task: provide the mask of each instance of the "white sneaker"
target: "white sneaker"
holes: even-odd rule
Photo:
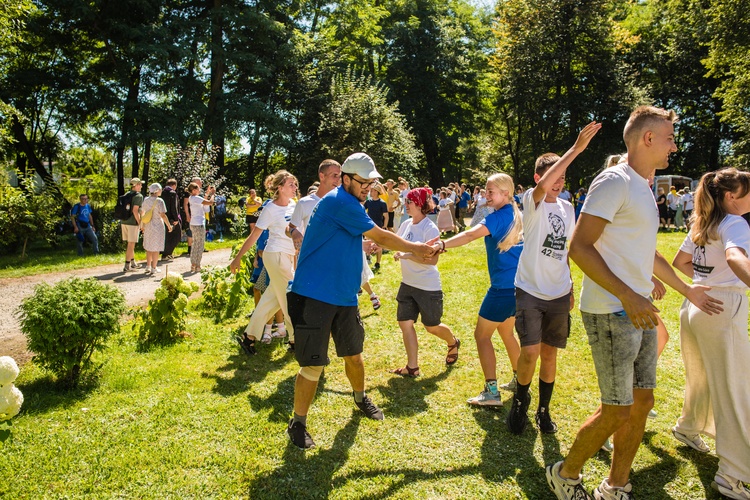
[[[466,403],[476,406],[502,406],[502,401],[499,394],[494,394],[490,391],[484,389],[478,396],[468,399]]]
[[[145,272],[145,274],[149,275],[153,274],[153,273],[150,267],[146,267]]]
[[[500,385],[499,388],[510,392],[515,393],[517,388],[517,376],[515,372],[511,381],[505,384]]]
[[[658,414],[655,410],[651,409],[648,414],[648,418],[653,419],[657,418]]]
[[[601,446],[601,450],[607,452],[612,452],[614,448],[611,438],[607,438],[607,439],[603,445]]]
[[[697,451],[704,453],[707,453],[711,450],[699,434],[689,435],[684,434],[677,431],[677,427],[676,426],[672,428],[672,432],[675,438],[679,441],[683,443]]]
[[[610,486],[606,478],[602,482],[593,492],[594,499],[599,500],[628,500],[635,497],[631,496],[632,489],[632,485],[629,481],[624,487],[614,487]]]
[[[547,484],[559,500],[589,500],[592,498],[585,489],[582,484],[582,477],[580,476],[576,479],[565,479],[559,476],[559,471],[563,462],[561,461],[551,465],[547,465],[545,470],[546,474]]]
[[[750,491],[741,481],[718,471],[711,485],[713,489],[717,491],[726,497],[731,499],[748,500],[750,499]]]
[[[160,268],[158,266],[153,268],[152,269],[152,274],[155,273],[160,273],[162,272]]]

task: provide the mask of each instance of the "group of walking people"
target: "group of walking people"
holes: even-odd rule
[[[482,391],[467,403],[478,406],[502,405],[498,388],[514,392],[506,423],[510,432],[521,435],[528,426],[532,379],[539,362],[538,403],[533,419],[542,433],[555,433],[558,429],[550,410],[556,377],[557,351],[566,347],[576,295],[568,261],[572,259],[584,273],[579,304],[599,384],[602,404],[582,425],[565,459],[546,467],[546,480],[558,499],[632,499],[630,469],[644,433],[646,419],[653,406],[657,358],[668,337],[652,300],[664,294],[662,282],[686,297],[680,312],[682,354],[686,371],[686,393],[682,413],[672,431],[675,438],[701,453],[710,451],[701,434],[715,438],[719,466],[712,486],[729,498],[750,499],[750,491],[742,484],[750,479],[750,390],[739,375],[750,353],[746,291],[750,283],[750,228],[741,215],[750,211],[750,174],[729,168],[704,175],[696,189],[690,231],[671,265],[655,248],[660,215],[649,181],[657,170],[666,168],[674,146],[674,112],[643,105],[630,114],[623,136],[628,152],[596,176],[579,211],[561,197],[567,169],[602,127],[595,121],[584,127],[574,145],[562,157],[549,153],[536,159],[533,188],[519,194],[515,203],[513,178],[500,172],[489,177],[483,193],[488,214],[467,230],[442,241],[439,228],[427,215],[435,206],[427,188],[409,189],[403,201],[407,218],[393,233],[373,222],[362,207],[379,175],[371,158],[362,152],[352,155],[341,165],[328,159],[319,167],[319,195],[294,205],[297,180],[287,172],[276,173],[273,210],[264,211],[230,267],[236,271],[261,230],[269,229],[274,239],[272,293],[265,293],[241,342],[247,353],[254,353],[262,326],[279,307],[284,311],[292,348],[300,367],[295,383],[294,414],[286,429],[293,444],[306,450],[315,444],[307,429],[307,416],[328,357],[328,342],[332,338],[352,387],[354,402],[368,418],[383,420],[383,412],[365,393],[364,330],[357,306],[365,262],[361,254],[389,248],[401,266],[402,281],[397,294],[397,317],[406,350],[406,362],[391,372],[404,377],[420,377],[416,320],[446,345],[446,365],[456,364],[461,343],[443,320],[442,286],[437,266],[440,255],[483,236],[491,284],[479,309],[474,335],[484,378]],[[587,460],[613,436],[612,466],[607,477],[589,494],[583,486],[581,471]],[[496,359],[491,336],[498,331],[514,373],[513,380],[498,387]],[[681,280],[674,267],[693,281],[691,285]]]

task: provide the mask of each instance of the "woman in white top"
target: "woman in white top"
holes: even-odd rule
[[[437,226],[440,232],[452,231],[455,232],[455,225],[452,213],[453,203],[447,195],[447,190],[443,189],[440,192],[440,198],[438,204],[439,210],[437,220]]]
[[[146,253],[146,274],[153,274],[161,271],[157,266],[159,258],[159,252],[164,251],[165,237],[165,226],[170,233],[172,231],[172,227],[166,215],[166,206],[164,200],[160,198],[162,188],[160,184],[154,183],[149,186],[149,196],[145,199],[141,208],[141,219],[143,222],[143,215],[150,211],[152,212],[149,222],[142,224],[143,238],[143,246]]]
[[[750,483],[750,386],[747,382],[746,368],[750,355],[750,342],[748,338],[748,303],[746,292],[750,284],[750,228],[741,215],[750,211],[750,174],[730,167],[703,175],[696,191],[690,231],[672,264],[693,279],[693,283],[712,287],[709,295],[723,302],[723,312],[709,316],[685,299],[680,314],[681,350],[686,372],[686,388],[682,414],[672,432],[678,440],[701,452],[710,451],[700,434],[714,437],[719,464],[712,487],[729,498],[750,500],[750,490],[741,483]]]
[[[200,187],[196,182],[191,182],[188,186],[187,191],[190,195],[188,200],[189,212],[187,215],[193,240],[190,253],[191,267],[191,272],[200,272],[201,266],[201,262],[204,251],[205,239],[205,213],[204,206],[214,205],[215,188],[209,187],[206,191],[206,198],[200,196]]]
[[[487,205],[486,193],[485,189],[481,189],[476,202],[475,207],[475,212],[470,224],[471,227],[475,227],[477,225],[488,215],[495,210]]]
[[[285,170],[280,170],[266,179],[266,189],[272,193],[272,201],[263,208],[253,230],[247,238],[230,265],[231,272],[235,273],[240,269],[242,257],[256,242],[264,230],[269,229],[269,238],[263,253],[263,260],[270,282],[255,309],[243,336],[237,337],[237,341],[247,354],[255,354],[255,342],[260,339],[264,343],[269,343],[272,337],[262,336],[264,325],[281,308],[286,327],[279,327],[273,337],[285,337],[289,331],[290,350],[293,350],[293,328],[289,320],[286,295],[288,284],[293,278],[294,263],[296,252],[292,239],[285,234],[296,205],[294,198],[297,193],[298,182],[295,176]]]
[[[453,334],[450,328],[442,322],[443,304],[443,295],[439,272],[437,268],[438,254],[426,261],[415,259],[411,253],[394,252],[394,259],[401,262],[402,280],[397,296],[397,319],[402,332],[407,355],[407,364],[391,372],[406,377],[416,377],[421,374],[418,363],[418,345],[415,324],[419,315],[426,330],[444,341],[448,350],[446,360],[447,365],[453,365],[457,361],[460,342]],[[397,234],[408,241],[415,242],[425,242],[438,238],[440,233],[436,225],[425,216],[430,210],[430,202],[431,195],[426,188],[414,188],[408,194],[405,201],[406,210],[411,217],[402,223]]]

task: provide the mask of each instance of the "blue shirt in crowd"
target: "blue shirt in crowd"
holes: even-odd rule
[[[358,306],[357,292],[360,288],[363,262],[362,251],[362,235],[376,226],[367,214],[357,198],[349,193],[342,186],[333,190],[324,196],[314,209],[304,237],[291,290],[299,295],[311,298],[337,306]]]

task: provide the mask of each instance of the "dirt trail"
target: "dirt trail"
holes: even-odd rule
[[[149,276],[142,270],[126,273],[122,273],[122,264],[115,264],[86,269],[16,278],[0,279],[0,356],[12,356],[20,365],[29,360],[32,354],[26,348],[26,339],[21,332],[15,313],[23,298],[32,294],[35,285],[42,282],[53,284],[65,278],[73,276],[83,278],[94,277],[102,282],[115,285],[123,292],[128,306],[144,304],[151,298],[167,268],[166,261],[159,264],[163,272],[153,277]],[[190,259],[186,256],[182,256],[169,263],[169,272],[181,273],[185,279],[200,283],[200,273],[190,273]],[[200,264],[204,267],[213,265],[218,266],[228,265],[229,261],[230,249],[219,249],[205,253]]]

